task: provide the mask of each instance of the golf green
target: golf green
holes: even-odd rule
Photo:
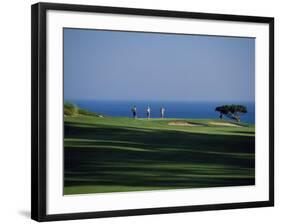
[[[119,192],[147,190],[157,190],[189,188],[251,185],[255,185],[255,125],[243,123],[233,123],[227,120],[185,119],[137,119],[121,117],[106,117],[95,115],[79,115],[73,116],[64,116],[64,194],[73,194]]]

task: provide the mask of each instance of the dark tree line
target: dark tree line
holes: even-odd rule
[[[220,119],[224,118],[222,117],[224,116],[228,117],[228,118],[236,120],[238,122],[240,122],[240,116],[248,112],[246,106],[241,105],[237,105],[233,104],[231,105],[223,105],[218,107],[214,110],[220,113]]]

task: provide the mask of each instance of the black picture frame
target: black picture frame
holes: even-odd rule
[[[32,111],[31,117],[32,123],[32,137],[31,174],[32,178],[31,187],[31,218],[37,221],[47,221],[94,218],[124,216],[185,212],[230,209],[259,207],[274,206],[274,18],[268,17],[263,17],[219,14],[200,13],[177,11],[171,11],[144,9],[111,7],[81,5],[65,4],[43,3],[32,4],[31,24],[32,26],[31,37],[32,44],[31,55],[32,63],[31,67],[32,79],[32,103],[31,107]],[[269,24],[269,201],[264,201],[203,205],[153,208],[123,210],[62,214],[48,215],[46,212],[46,131],[47,124],[46,117],[46,36],[46,12],[49,10],[59,10],[81,12],[95,12],[131,15],[154,16],[181,18],[191,18],[196,19],[249,22]]]

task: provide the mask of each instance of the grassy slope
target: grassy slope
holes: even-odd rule
[[[196,127],[180,126],[169,126],[168,121],[176,119],[138,119],[85,116],[79,115],[75,117],[65,117],[65,183],[64,194],[71,194],[146,190],[222,186],[247,185],[254,184],[254,164],[255,147],[254,126],[246,124],[241,127],[221,127],[208,124],[209,121],[221,122],[217,120],[196,120],[186,119],[187,121],[199,123],[205,125]]]

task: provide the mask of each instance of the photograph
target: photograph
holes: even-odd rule
[[[92,194],[143,191],[155,191],[202,188],[237,187],[255,185],[255,37],[223,36],[196,34],[92,29],[63,27],[63,119],[64,124],[63,137],[63,191],[63,195]]]

